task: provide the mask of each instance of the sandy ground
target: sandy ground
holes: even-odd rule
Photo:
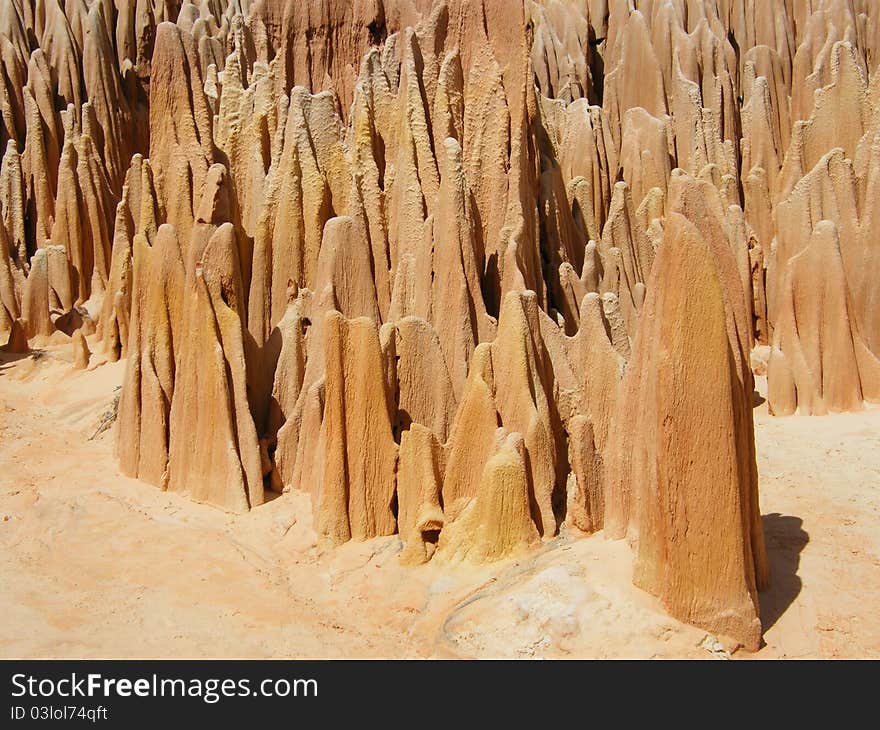
[[[631,586],[631,553],[626,543],[562,535],[527,558],[479,569],[431,563],[414,568],[398,565],[399,539],[382,538],[322,553],[311,528],[309,497],[300,493],[284,494],[248,515],[234,516],[119,475],[113,455],[114,429],[94,436],[122,378],[124,364],[100,364],[94,355],[90,371],[73,371],[68,347],[46,349],[41,357],[0,355],[0,657],[678,657],[709,658],[700,644],[707,634],[667,617],[654,599]],[[880,657],[880,431],[880,409],[821,418],[771,419],[763,405],[756,410],[762,512],[773,572],[773,588],[760,596],[766,645],[758,654],[735,653],[733,658]]]

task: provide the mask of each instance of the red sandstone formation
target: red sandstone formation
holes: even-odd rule
[[[88,366],[90,346],[108,360],[128,359],[116,433],[122,472],[227,509],[242,512],[263,503],[266,490],[303,489],[312,495],[317,532],[330,544],[400,533],[405,562],[503,559],[556,536],[561,528],[631,538],[636,550],[636,581],[678,616],[756,648],[761,638],[756,596],[768,579],[759,514],[748,357],[753,344],[771,345],[768,401],[776,414],[846,411],[880,399],[880,251],[873,232],[880,223],[880,10],[871,0],[820,0],[778,3],[731,0],[384,0],[368,3],[302,1],[8,0],[0,9],[0,325],[14,350],[72,334],[76,366]]]

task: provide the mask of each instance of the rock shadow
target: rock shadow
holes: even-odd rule
[[[5,371],[10,369],[14,363],[27,358],[38,359],[43,356],[43,352],[38,350],[25,353],[10,353],[4,352],[0,347],[0,375],[3,375]]]
[[[798,574],[801,553],[809,541],[809,535],[803,528],[802,518],[776,513],[772,513],[763,516],[762,520],[770,569],[770,587],[759,594],[759,602],[762,626],[764,633],[772,627],[791,605],[802,589],[802,582]]]

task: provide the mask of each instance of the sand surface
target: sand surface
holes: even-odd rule
[[[88,372],[71,369],[69,347],[53,347],[36,357],[0,355],[0,586],[0,657],[592,657],[711,657],[701,643],[707,633],[669,618],[655,600],[631,585],[631,551],[626,543],[563,534],[526,558],[479,568],[431,564],[413,568],[399,565],[397,537],[351,543],[331,552],[318,549],[311,526],[309,496],[298,492],[282,495],[248,515],[232,515],[119,475],[113,455],[114,427],[95,436],[121,382],[125,363],[102,364],[96,355]],[[737,651],[732,658],[880,657],[880,433],[880,409],[818,418],[771,418],[763,404],[756,411],[761,504],[774,584],[760,599],[766,646],[755,655]]]

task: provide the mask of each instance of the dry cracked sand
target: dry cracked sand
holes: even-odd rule
[[[353,542],[323,553],[316,546],[308,494],[289,492],[246,514],[229,514],[121,475],[112,454],[113,427],[93,438],[122,380],[124,363],[93,364],[88,371],[71,370],[69,348],[47,348],[40,357],[0,355],[0,486],[0,654],[4,657],[318,657],[707,658],[703,631],[669,618],[654,598],[631,585],[632,561],[626,541],[608,541],[598,534],[573,540],[564,532],[525,558],[483,566],[399,565],[399,536]],[[880,538],[875,528],[880,512],[880,409],[810,418],[770,418],[763,404],[755,412],[762,515],[772,573],[772,588],[759,596],[765,646],[756,653],[737,651],[733,659],[880,657]]]

